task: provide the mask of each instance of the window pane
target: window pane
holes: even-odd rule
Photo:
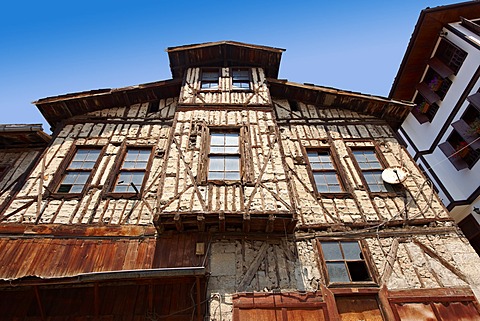
[[[223,156],[211,156],[210,159],[210,163],[209,170],[212,171],[224,171],[225,161]]]
[[[209,172],[208,177],[209,179],[214,180],[223,180],[224,178],[224,172]]]
[[[239,137],[238,133],[226,133],[225,136],[225,145],[228,146],[238,146],[239,144]]]
[[[77,178],[75,183],[78,184],[85,184],[88,178],[90,173],[88,172],[80,172],[82,173],[78,173]]]
[[[137,188],[141,188],[143,182],[144,176],[144,172],[134,172],[136,173],[132,173],[132,181]]]
[[[237,156],[226,156],[225,159],[225,170],[228,171],[239,171],[239,157]]]
[[[122,168],[129,169],[134,169],[136,164],[134,161],[125,161],[122,167]]]
[[[239,147],[235,146],[231,146],[233,147],[225,147],[224,149],[224,153],[229,154],[238,154],[239,152]]]
[[[57,190],[58,193],[69,193],[72,187],[72,185],[70,184],[61,184]]]
[[[62,184],[73,184],[75,182],[77,174],[79,174],[76,172],[70,172],[66,174],[63,180]]]
[[[334,260],[343,260],[342,253],[341,255],[340,247],[338,242],[321,242],[321,244],[325,260],[327,261]]]
[[[330,282],[350,282],[350,280],[344,262],[327,262],[326,264],[327,266],[328,274]]]
[[[228,180],[240,180],[240,176],[239,172],[226,172],[225,175],[225,179]]]
[[[358,242],[341,242],[341,244],[344,254],[346,260],[359,260],[363,259],[362,255],[361,254],[361,250],[359,246]]]
[[[224,146],[224,141],[225,137],[223,133],[217,133],[213,132],[215,133],[211,133],[211,146],[215,146],[213,145],[220,146]]]
[[[84,185],[78,185],[74,184],[76,185],[72,185],[72,187],[69,192],[70,193],[81,193],[83,189]]]

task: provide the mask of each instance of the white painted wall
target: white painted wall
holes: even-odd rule
[[[465,88],[472,78],[480,63],[480,51],[469,43],[455,34],[445,29],[443,30],[447,33],[445,37],[460,48],[467,52],[467,56],[457,75],[451,78],[453,82],[443,101],[439,103],[439,109],[432,122],[420,124],[411,113],[406,119],[402,125],[403,129],[414,143],[418,150],[422,151],[429,149],[457,103]],[[440,149],[437,146],[432,153],[424,156],[430,166],[454,199],[455,200],[461,200],[465,199],[477,189],[480,183],[480,161],[471,169],[465,169],[458,171],[455,168]],[[480,37],[456,23],[450,25],[455,28],[480,45]],[[470,206],[465,206],[450,212],[458,220],[470,213],[473,208]],[[465,101],[452,121],[456,122],[462,116],[468,105],[468,101]],[[440,139],[440,144],[446,141],[454,128],[450,127]],[[439,195],[447,206],[450,202],[439,187]],[[477,82],[469,94],[472,95],[477,92],[480,86],[480,82]],[[411,145],[407,147],[408,151],[413,155],[416,153]],[[422,165],[424,169],[430,167],[419,160],[418,163]],[[433,176],[429,178],[434,182]]]

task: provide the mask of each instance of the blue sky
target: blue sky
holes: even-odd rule
[[[32,102],[45,97],[102,88],[116,88],[171,78],[166,47],[213,41],[231,40],[283,48],[288,50],[283,54],[279,77],[302,83],[309,83],[382,96],[387,96],[420,13],[423,8],[451,4],[459,1],[412,0],[372,1],[214,1],[121,1],[27,1],[3,2],[0,14],[0,109],[2,113],[0,123],[43,123],[45,132],[50,132],[49,127]]]

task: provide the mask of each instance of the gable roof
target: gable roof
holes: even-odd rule
[[[346,109],[377,117],[386,121],[394,129],[398,128],[403,121],[407,116],[414,104],[407,102],[394,100],[384,97],[365,94],[341,90],[335,88],[319,86],[311,84],[300,84],[286,80],[268,79],[271,97],[281,97],[300,101],[318,106]]]
[[[167,80],[114,89],[102,89],[62,95],[44,98],[34,102],[33,103],[37,106],[41,113],[52,127],[53,130],[60,121],[72,117],[103,109],[122,106],[128,106],[139,103],[152,101],[164,98],[177,97],[180,91],[181,83],[180,79],[175,80]]]
[[[186,68],[203,66],[204,67],[228,67],[233,66],[237,67],[246,66],[263,68],[267,77],[278,78],[281,56],[285,49],[243,43],[232,41],[220,41],[198,44],[194,44],[167,48],[167,52],[169,56],[171,72],[174,79],[183,77],[184,72]]]
[[[41,124],[0,124],[0,149],[19,148],[29,148],[46,147],[49,142],[51,138],[49,135],[44,132]]]
[[[438,38],[443,27],[449,23],[461,21],[461,17],[469,19],[474,19],[480,17],[480,1],[470,1],[461,3],[430,8],[422,10],[408,45],[407,49],[400,66],[389,94],[390,98],[405,100],[411,100],[416,90],[415,86],[420,82],[427,63],[435,47]]]

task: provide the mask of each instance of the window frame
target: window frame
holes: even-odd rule
[[[61,163],[52,180],[47,188],[48,196],[55,198],[75,198],[83,196],[91,185],[92,180],[104,155],[105,150],[106,146],[90,145],[74,145],[68,152],[64,159]],[[58,192],[58,188],[59,189],[67,173],[71,172],[88,172],[90,173],[83,187],[81,192],[74,193],[64,192]],[[99,154],[92,168],[88,170],[86,169],[81,169],[69,168],[75,157],[80,150],[98,150]]]
[[[217,67],[208,67],[206,68],[201,68],[200,70],[199,81],[200,91],[220,91],[220,81],[222,77],[222,72],[221,68]],[[217,73],[217,77],[216,82],[217,86],[212,88],[212,87],[203,88],[204,83],[205,84],[211,84],[216,83],[212,80],[207,80],[203,78],[204,73],[208,73],[209,72],[215,72]]]
[[[403,190],[402,184],[388,184],[382,180],[383,184],[388,191],[372,191],[370,187],[364,174],[364,172],[379,172],[381,180],[381,175],[384,169],[388,168],[387,163],[379,149],[375,143],[373,146],[349,147],[349,153],[352,160],[362,182],[363,187],[369,194],[374,196],[378,195],[382,196],[386,195],[397,196],[401,194]],[[372,151],[376,158],[381,168],[379,169],[362,169],[354,153],[358,151]],[[392,188],[389,192],[388,187]]]
[[[317,239],[317,246],[319,254],[320,264],[320,269],[323,274],[325,282],[328,287],[369,287],[378,285],[378,276],[375,269],[375,266],[371,260],[371,255],[366,244],[364,240],[343,238],[335,239]],[[362,261],[364,264],[370,280],[362,281],[336,282],[332,282],[328,273],[327,261],[325,257],[324,251],[322,247],[322,243],[340,243],[343,242],[356,242],[358,245],[361,252],[363,259],[361,260],[328,260],[331,261],[340,262],[344,262],[350,280],[352,279],[350,274],[348,265],[345,263],[348,261]],[[343,252],[341,256],[344,256]]]
[[[208,132],[208,148],[207,157],[208,161],[206,165],[207,172],[206,174],[206,178],[208,182],[237,182],[241,181],[242,175],[242,168],[243,170],[242,161],[243,157],[242,156],[241,141],[242,141],[241,137],[240,128],[235,129],[235,128],[228,129],[216,128],[211,128]],[[239,179],[214,179],[210,178],[210,164],[213,156],[227,156],[230,155],[238,155],[238,167]],[[228,153],[212,152],[212,133],[238,133],[238,153]],[[223,173],[225,177],[226,171],[224,167]],[[215,172],[221,172],[220,170]],[[223,145],[224,147],[227,145]]]
[[[143,194],[145,189],[145,185],[148,179],[154,155],[155,147],[148,145],[126,145],[118,152],[115,158],[116,165],[114,170],[111,174],[110,178],[110,182],[108,185],[108,191],[107,196],[114,198],[121,198],[140,199]],[[136,191],[130,192],[116,192],[115,189],[117,185],[118,180],[122,172],[142,172],[144,173],[141,185],[141,188],[138,190],[138,194]],[[139,169],[123,168],[123,166],[129,150],[146,150],[150,152],[145,168]]]
[[[337,156],[335,152],[332,148],[328,147],[322,147],[318,148],[308,148],[304,149],[304,155],[308,168],[308,174],[314,191],[317,196],[322,197],[345,197],[350,195],[350,193],[347,189],[347,185],[344,179],[344,176],[340,169],[339,162]],[[318,172],[322,173],[324,172],[335,173],[337,180],[338,184],[340,187],[341,191],[329,192],[320,192],[317,187],[315,179],[315,173]],[[312,152],[319,153],[327,153],[330,159],[332,165],[332,169],[315,169],[313,168],[308,154]]]
[[[230,79],[230,87],[231,91],[251,91],[252,89],[252,73],[251,68],[243,67],[231,67],[229,71]],[[239,83],[244,84],[248,84],[248,88],[239,87],[235,87],[234,84],[235,83],[234,78],[234,73],[236,70],[239,71],[246,71],[248,74],[248,79],[242,79],[236,82]]]
[[[197,183],[202,184],[212,183],[218,185],[245,184],[252,184],[254,175],[251,162],[252,156],[248,146],[251,146],[248,128],[244,126],[204,126],[202,130],[202,140],[201,149],[198,166]],[[210,158],[209,160],[210,148],[210,134],[212,131],[237,132],[239,133],[240,166],[240,180],[212,180],[208,178],[209,166]]]

